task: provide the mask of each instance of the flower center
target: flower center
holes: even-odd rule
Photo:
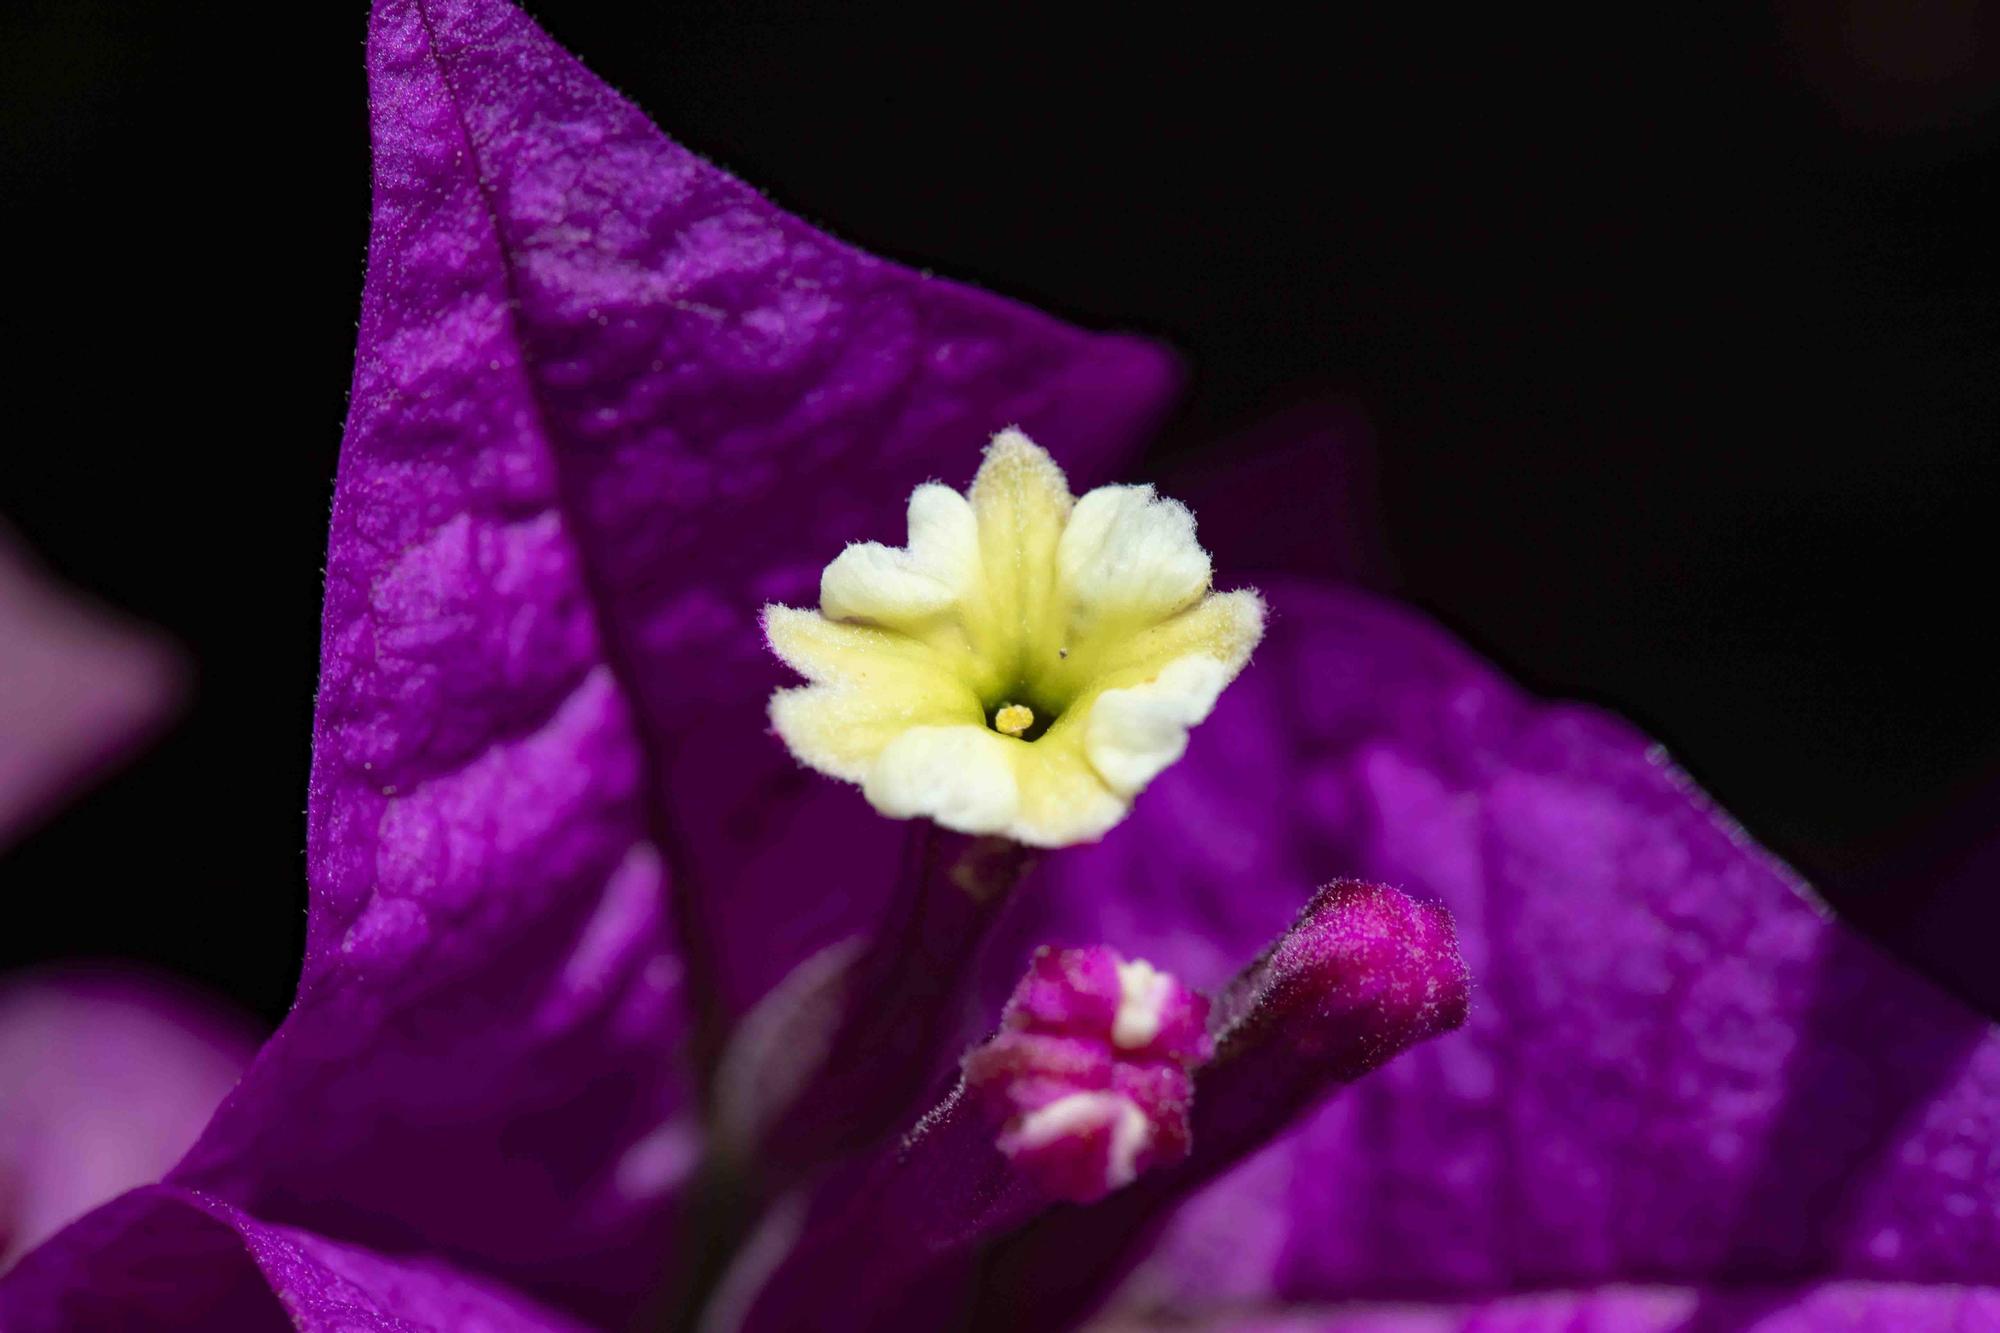
[[[1046,732],[1053,720],[1053,715],[1038,716],[1028,705],[1008,702],[1001,705],[993,711],[990,722],[994,730],[1004,735],[1028,741],[1038,740]]]
[[[1262,634],[1263,604],[1252,592],[1211,593],[1209,558],[1195,541],[1192,514],[1141,486],[1102,487],[1076,499],[1051,457],[1016,430],[996,436],[968,493],[928,483],[910,497],[908,545],[852,544],[824,570],[818,612],[768,606],[763,622],[773,650],[812,683],[774,695],[771,714],[776,731],[802,763],[860,786],[877,810],[894,817],[926,816],[954,830],[1049,847],[1096,839],[1124,816],[1137,792],[1184,751],[1189,728],[1203,719]]]

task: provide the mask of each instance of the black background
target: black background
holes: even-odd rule
[[[676,136],[848,240],[1096,324],[1158,333],[1189,354],[1192,396],[1159,448],[1168,463],[1287,405],[1336,396],[1373,424],[1398,587],[1536,688],[1611,704],[1659,736],[1761,839],[1830,885],[1844,912],[1878,931],[1909,913],[1922,884],[1869,882],[1864,869],[1928,812],[1995,775],[2000,717],[1993,700],[1991,516],[2000,493],[2000,117],[2000,36],[1991,8],[1871,0],[1571,16],[1372,6],[1293,20],[1245,7],[1017,10],[985,22],[893,11],[544,0],[532,12]],[[0,511],[69,579],[176,634],[200,667],[195,703],[166,741],[0,859],[0,966],[81,953],[146,958],[212,984],[275,1020],[288,1003],[303,937],[305,786],[324,534],[364,263],[368,165],[360,3],[262,7],[255,15],[160,0],[12,0],[0,18],[0,202],[8,260]]]

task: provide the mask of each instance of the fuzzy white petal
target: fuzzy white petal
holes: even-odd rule
[[[1150,486],[1105,486],[1089,492],[1077,502],[1057,548],[1058,577],[1078,612],[1138,622],[1162,619],[1193,604],[1208,588],[1212,572],[1210,558],[1196,541],[1194,515],[1180,502],[1158,497]]]
[[[977,834],[1003,832],[1014,821],[1020,802],[1017,778],[1008,747],[1021,744],[978,725],[913,727],[885,745],[871,766],[864,784],[864,795],[877,810],[896,819],[925,815],[947,828]]]
[[[1130,797],[1185,753],[1189,729],[1206,718],[1234,672],[1228,664],[1204,655],[1192,655],[1172,661],[1150,682],[1127,688],[1107,690],[1092,706],[1085,734],[1085,753],[1090,763],[1113,790]]]
[[[931,484],[917,488],[908,505],[909,545],[900,549],[873,542],[851,544],[822,573],[820,611],[830,619],[859,620],[890,626],[911,625],[951,608],[966,596],[977,580],[980,559],[978,523],[966,498],[945,486]]]

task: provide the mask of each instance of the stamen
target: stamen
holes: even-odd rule
[[[1019,737],[1034,725],[1035,715],[1032,709],[1027,706],[1018,704],[1009,704],[1000,708],[994,716],[994,728],[1007,736]]]

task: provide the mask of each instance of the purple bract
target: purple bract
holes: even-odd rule
[[[764,701],[785,676],[763,653],[757,607],[811,601],[818,568],[846,542],[889,535],[914,484],[964,478],[994,431],[1019,424],[1083,485],[1105,479],[1158,421],[1177,379],[1168,355],[863,255],[807,226],[672,142],[504,0],[377,0],[368,51],[377,174],[369,273],[331,533],[311,797],[310,936],[296,1006],[179,1167],[69,1227],[0,1280],[0,1327],[367,1330],[659,1328],[705,1304],[707,1327],[1178,1326],[1343,1329],[2000,1328],[2000,1032],[1846,931],[1641,736],[1596,710],[1534,700],[1411,611],[1321,579],[1259,579],[1273,609],[1266,641],[1187,750],[1100,844],[1052,853],[1018,890],[974,903],[954,861],[797,766],[765,730]],[[1164,973],[1151,1018],[1120,1018],[1099,951]],[[1062,1097],[1119,1092],[1145,1126],[1101,1100],[1031,1125]],[[784,1161],[769,1136],[790,1123],[826,1129]],[[1298,460],[1261,454],[1238,498]]]

